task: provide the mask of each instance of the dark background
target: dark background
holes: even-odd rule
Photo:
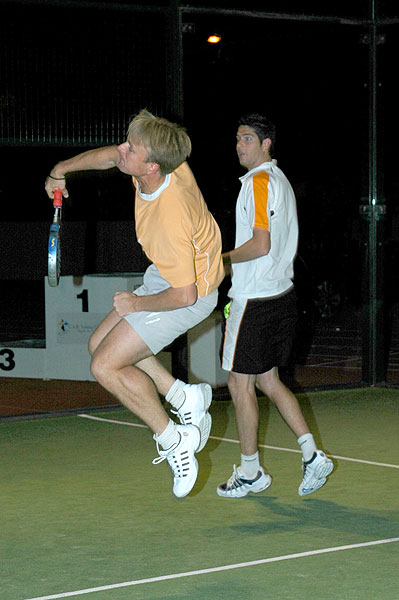
[[[367,224],[359,215],[359,207],[369,200],[370,18],[373,5],[378,19],[377,73],[378,173],[378,201],[386,205],[383,233],[386,310],[397,305],[397,267],[399,262],[398,201],[399,184],[395,150],[398,137],[396,73],[399,44],[399,11],[395,2],[312,2],[276,2],[255,2],[219,2],[184,3],[183,20],[182,63],[175,63],[179,40],[169,34],[174,2],[132,6],[131,2],[15,0],[3,3],[0,24],[1,53],[0,102],[0,280],[3,290],[17,289],[10,302],[23,312],[24,301],[16,299],[38,290],[33,301],[43,315],[43,279],[47,272],[47,236],[53,210],[43,190],[45,177],[55,162],[85,149],[123,141],[129,119],[144,106],[162,116],[184,122],[194,145],[190,163],[206,199],[221,228],[225,249],[233,244],[235,202],[242,173],[234,151],[237,117],[248,111],[267,112],[277,124],[276,158],[296,191],[301,232],[295,283],[305,306],[310,305],[318,318],[328,318],[340,311],[355,319],[361,303]],[[146,263],[134,235],[133,197],[130,179],[117,171],[68,176],[70,199],[64,206],[63,245],[63,274],[141,271]],[[178,108],[174,96],[177,81],[183,81],[181,104]],[[217,31],[223,38],[219,45],[207,44],[207,36]],[[10,303],[3,292],[2,315],[9,314]]]

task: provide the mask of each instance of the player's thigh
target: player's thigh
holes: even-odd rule
[[[94,331],[89,340],[89,344],[88,345],[90,354],[93,354],[96,349],[109,332],[120,322],[121,318],[114,309],[103,319]]]
[[[126,366],[134,365],[153,354],[146,344],[138,334],[124,319],[120,319],[101,341],[95,350],[92,359],[92,369],[93,373],[98,370],[102,371],[115,370],[120,369]]]

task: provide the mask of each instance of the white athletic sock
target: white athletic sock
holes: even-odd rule
[[[184,386],[187,385],[183,381],[176,379],[171,387],[165,397],[166,401],[170,403],[176,410],[179,410],[183,404],[185,400],[185,394],[183,390]]]
[[[303,459],[305,462],[310,461],[317,449],[312,433],[307,433],[299,437],[297,441],[301,448],[303,455]]]
[[[179,443],[180,439],[180,435],[177,429],[177,425],[174,421],[170,419],[168,425],[165,429],[161,434],[156,436],[156,440],[161,447],[165,450],[167,450],[173,446]]]
[[[239,468],[240,474],[244,476],[245,479],[255,479],[259,471],[260,464],[259,459],[259,452],[254,453],[256,454],[250,455],[245,455],[241,454],[241,464]]]

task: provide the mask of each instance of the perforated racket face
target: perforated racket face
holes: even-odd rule
[[[49,285],[53,287],[57,286],[59,282],[61,263],[61,249],[60,228],[60,224],[52,224],[50,228],[50,232],[48,244],[48,279]]]

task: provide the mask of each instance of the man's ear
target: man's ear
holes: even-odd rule
[[[265,138],[262,143],[261,145],[263,151],[269,153],[272,142],[270,138]]]
[[[160,168],[159,164],[155,162],[151,162],[150,164],[149,162],[149,174],[154,175],[152,174],[156,174],[160,169]]]

